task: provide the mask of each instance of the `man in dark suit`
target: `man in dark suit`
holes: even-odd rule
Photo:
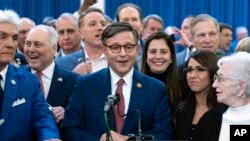
[[[56,53],[57,49],[57,43],[58,35],[55,29],[51,27],[43,25],[39,25],[31,29],[27,36],[24,48],[24,54],[29,66],[24,67],[39,77],[38,73],[41,72],[41,77],[40,81],[42,90],[45,98],[49,105],[52,106],[51,109],[53,113],[57,123],[64,119],[64,108],[68,105],[68,100],[71,94],[76,80],[77,74],[63,69],[56,65],[54,61],[54,57]]]
[[[21,18],[19,21],[19,30],[18,35],[17,48],[16,53],[14,59],[15,63],[20,66],[22,65],[26,65],[27,63],[26,59],[25,58],[23,52],[24,54],[24,43],[28,33],[30,29],[34,27],[35,26],[35,22],[34,21],[30,19],[25,17],[26,18]]]
[[[0,121],[0,140],[3,141],[15,140],[16,141],[32,141],[32,135],[34,135],[37,140],[41,141],[45,140],[58,141],[59,139],[59,135],[54,118],[45,101],[41,93],[39,82],[37,78],[31,74],[21,69],[19,69],[10,64],[13,59],[16,50],[18,30],[18,21],[19,17],[14,11],[8,10],[0,11],[0,73],[1,77],[0,82]]]
[[[137,57],[137,60],[135,64],[136,69],[140,70],[141,68],[142,58],[142,54],[144,47],[144,43],[142,39],[143,29],[143,14],[142,10],[139,6],[132,3],[125,3],[121,5],[116,9],[116,21],[121,22],[128,22],[137,32],[139,36],[138,41],[139,49]]]
[[[165,85],[161,82],[153,78],[147,76],[135,70],[133,66],[137,58],[139,47],[137,43],[138,39],[138,34],[135,29],[127,23],[121,23],[117,22],[107,27],[102,34],[102,43],[104,48],[104,52],[110,66],[109,67],[92,74],[81,76],[77,79],[76,86],[70,99],[69,104],[65,111],[65,118],[62,125],[64,140],[78,141],[85,140],[106,140],[106,135],[105,131],[107,131],[105,124],[103,107],[108,95],[118,93],[120,98],[120,100],[110,113],[110,125],[111,129],[110,134],[113,140],[128,140],[128,134],[134,134],[138,133],[138,123],[136,114],[129,114],[124,117],[118,116],[133,111],[136,109],[140,112],[142,124],[142,133],[145,134],[153,135],[156,140],[166,140],[171,139],[170,118],[170,108],[168,104]],[[121,80],[125,83],[122,85],[118,84]]]
[[[106,26],[106,21],[104,13],[99,9],[98,8],[90,7],[84,12],[80,15],[78,24],[82,38],[84,45],[83,49],[79,51],[70,54],[63,57],[58,58],[56,61],[57,64],[63,68],[81,74],[86,74],[94,72],[102,69],[107,67],[107,61],[103,53],[103,48],[101,45],[101,35]]]

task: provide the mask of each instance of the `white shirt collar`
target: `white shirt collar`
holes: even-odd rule
[[[1,74],[4,81],[6,80],[6,76],[8,68],[8,64],[0,73]]]
[[[117,84],[118,81],[121,77],[116,74],[110,66],[111,83],[112,88],[115,88]],[[132,66],[132,69],[123,77],[122,78],[125,82],[126,85],[132,85],[132,80],[134,69]],[[113,92],[113,90],[111,91]],[[111,93],[113,94],[115,93]]]
[[[43,70],[42,69],[42,74],[47,77],[47,78],[52,79],[54,71],[55,66],[55,62],[53,61],[48,67]],[[31,69],[32,73],[36,73],[36,70]]]

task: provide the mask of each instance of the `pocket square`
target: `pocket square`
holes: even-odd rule
[[[0,119],[0,126],[6,121],[4,119]]]
[[[12,106],[13,107],[17,106],[26,102],[24,98],[20,99],[17,99],[16,102],[15,100]]]

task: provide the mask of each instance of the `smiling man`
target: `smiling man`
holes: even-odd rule
[[[166,90],[164,83],[143,74],[134,69],[134,65],[138,51],[138,34],[134,28],[127,23],[122,23],[118,22],[107,27],[102,34],[102,44],[104,48],[104,52],[109,64],[109,67],[89,75],[80,76],[77,81],[76,86],[68,106],[65,112],[65,118],[62,125],[63,130],[64,140],[76,141],[89,140],[98,140],[105,141],[107,137],[106,134],[107,129],[104,118],[104,112],[103,108],[106,100],[109,94],[119,94],[120,100],[114,108],[110,112],[110,120],[111,136],[114,141],[124,141],[128,139],[128,134],[138,134],[138,125],[137,116],[133,114],[123,117],[124,114],[137,110],[140,112],[142,124],[142,134],[146,134],[153,135],[155,140],[170,140],[172,134],[170,124],[170,107],[169,107],[165,90]]]
[[[47,104],[43,98],[38,79],[30,73],[24,70],[17,68],[10,64],[13,59],[16,50],[17,44],[18,28],[19,24],[18,23],[19,17],[14,11],[8,10],[0,11],[0,140],[3,141],[15,140],[16,141],[30,141],[35,139],[39,141],[46,140],[50,140],[59,141],[59,135],[54,118],[51,112],[48,108]]]

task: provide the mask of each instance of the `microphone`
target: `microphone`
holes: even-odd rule
[[[104,108],[104,112],[106,112],[110,111],[110,109],[120,101],[120,97],[119,94],[115,93],[117,94],[113,95],[112,94],[107,97],[107,102],[105,102]]]
[[[140,111],[137,109],[135,109],[131,111],[126,114],[122,115],[122,117],[127,116],[134,113],[137,113],[138,119],[138,136],[137,136],[133,134],[129,134],[129,136],[128,141],[145,141],[143,140],[149,141],[153,141],[154,139],[154,137],[150,135],[146,135],[142,134],[141,121]]]

